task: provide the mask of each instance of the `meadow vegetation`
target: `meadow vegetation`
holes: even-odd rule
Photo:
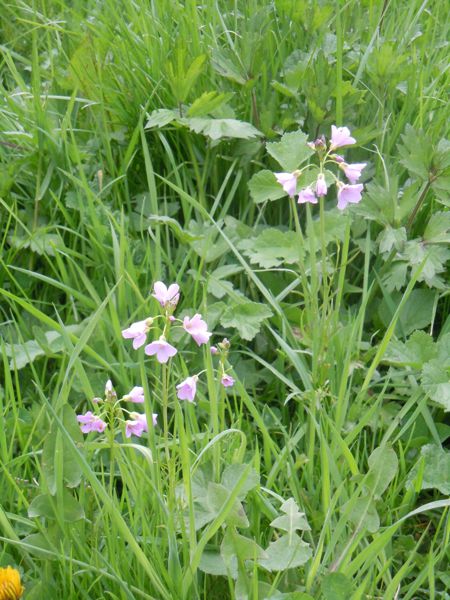
[[[421,600],[450,598],[450,452],[445,445],[450,436],[450,334],[448,261],[450,257],[449,4],[440,0],[271,0],[31,0],[1,0],[0,37],[0,566],[19,569],[26,600],[56,599],[175,600]],[[314,188],[333,126],[347,127],[355,141],[345,146]],[[342,171],[341,153],[347,163],[364,165],[348,179],[363,195],[346,201],[334,176]]]

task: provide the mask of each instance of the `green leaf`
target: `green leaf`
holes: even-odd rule
[[[249,257],[251,262],[258,264],[264,268],[269,268],[279,266],[284,263],[290,264],[296,262],[299,258],[300,250],[298,237],[295,232],[291,231],[284,232],[274,228],[263,230],[261,234],[254,238],[247,239],[242,241],[238,244],[238,248],[244,251],[244,254]]]
[[[194,237],[190,244],[192,248],[206,263],[211,262],[217,259],[228,251],[228,245],[226,241],[218,232],[216,227],[207,223],[192,221],[189,224],[189,234]]]
[[[412,488],[419,472],[421,472],[421,490],[428,489],[437,489],[443,494],[450,495],[450,453],[440,446],[433,444],[429,444],[421,447],[420,458],[416,467],[414,467],[408,477],[406,485],[407,488]]]
[[[30,518],[43,517],[50,519],[57,519],[60,514],[65,522],[74,522],[85,518],[83,507],[73,495],[65,487],[62,498],[48,494],[39,495],[32,501],[28,508],[28,515]]]
[[[226,565],[229,566],[233,558],[239,558],[241,561],[252,560],[265,557],[265,552],[253,539],[240,535],[232,528],[227,528],[222,542],[220,551]]]
[[[380,521],[378,513],[376,509],[375,503],[370,495],[364,494],[355,500],[351,500],[344,504],[343,509],[344,511],[351,505],[349,516],[349,520],[352,522],[354,526],[363,529],[367,529],[369,532],[374,533],[380,528]]]
[[[210,92],[205,92],[193,102],[187,112],[187,117],[202,117],[212,113],[214,111],[220,107],[232,97],[232,93],[219,93],[215,91]]]
[[[305,517],[305,514],[300,512],[298,507],[294,499],[290,498],[281,505],[281,511],[285,513],[285,515],[275,518],[270,524],[271,527],[284,530],[290,534],[297,530],[310,530],[310,527]]]
[[[47,480],[47,485],[51,494],[56,494],[56,483],[55,479],[56,465],[62,469],[63,480],[68,487],[74,487],[78,486],[81,480],[82,471],[78,459],[75,457],[72,445],[65,437],[62,437],[60,430],[56,422],[53,422],[44,444],[42,456],[42,466],[43,472]],[[67,403],[62,409],[61,419],[66,430],[74,442],[81,445],[83,440],[83,437],[76,419],[76,415],[74,411]]]
[[[434,290],[420,289],[414,289],[411,293],[404,305],[396,327],[395,334],[399,336],[402,335],[406,336],[418,329],[422,329],[430,324],[433,317],[433,309],[436,293]],[[394,312],[401,300],[402,294],[395,292],[390,295],[394,307],[389,307],[384,298],[379,307],[378,313],[384,325],[388,327]]]
[[[450,211],[440,212],[435,212],[431,217],[425,229],[423,236],[424,240],[430,243],[450,243]]]
[[[396,229],[388,226],[379,235],[377,240],[379,244],[379,248],[380,252],[384,254],[389,253],[394,249],[399,251],[403,248],[403,244],[405,243],[407,238],[406,233],[406,229],[403,227]]]
[[[266,143],[266,148],[268,152],[280,165],[285,172],[292,172],[300,167],[300,165],[308,159],[315,151],[307,145],[308,136],[300,130],[296,132],[285,133],[279,142]]]
[[[240,65],[236,65],[232,59],[228,57],[223,49],[216,48],[212,50],[211,57],[211,64],[215,71],[224,77],[241,85],[246,85],[245,73]]]
[[[248,184],[251,197],[255,203],[260,203],[269,200],[276,200],[286,195],[286,193],[277,181],[273,172],[268,170],[263,170],[253,175]]]
[[[149,129],[157,127],[161,128],[172,122],[178,118],[179,114],[177,111],[169,109],[155,109],[149,116],[148,114],[148,119],[144,129]]]
[[[207,503],[212,512],[216,515],[220,513],[224,505],[228,499],[233,488],[229,489],[224,486],[225,485],[210,482],[208,486],[207,497]],[[249,522],[244,510],[243,506],[239,500],[236,500],[226,520],[227,525],[243,528],[249,527]]]
[[[423,368],[421,382],[424,391],[429,394],[430,398],[444,409],[445,412],[450,412],[450,376],[449,367],[442,364],[441,359],[434,359],[425,364]]]
[[[180,242],[184,244],[189,243],[193,241],[202,239],[202,235],[194,235],[188,231],[184,230],[181,226],[179,222],[173,218],[163,215],[151,215],[147,218],[151,223],[155,223],[167,225],[171,229],[175,236]]]
[[[328,573],[323,578],[321,584],[321,591],[324,597],[324,600],[348,600],[353,593],[353,586],[350,580],[346,576],[341,573]]]
[[[232,490],[236,486],[243,474],[248,468],[248,464],[231,464],[223,472],[221,481],[223,486],[229,490]],[[241,487],[239,492],[238,499],[241,500],[245,499],[248,492],[258,486],[260,481],[260,478],[257,472],[252,468],[250,468],[247,477]]]
[[[190,118],[184,120],[190,129],[195,132],[206,136],[214,140],[225,138],[249,139],[263,135],[251,123],[229,118],[217,119],[205,117],[203,118]]]
[[[229,576],[236,580],[237,577],[237,561],[235,558],[227,568],[227,566],[221,554],[216,551],[203,551],[199,565],[199,569],[208,574],[216,576]]]
[[[401,157],[400,163],[407,168],[410,173],[424,180],[428,179],[430,169],[434,152],[432,143],[426,135],[421,131],[417,131],[410,125],[406,125],[405,134],[401,135],[402,143],[398,146],[398,150]]]
[[[410,366],[417,369],[422,368],[423,364],[435,357],[437,352],[437,348],[431,336],[422,331],[417,331],[412,334],[408,340],[404,343],[399,340],[394,340],[390,342],[386,350],[383,360],[388,363],[400,366]]]
[[[283,571],[287,569],[299,567],[307,562],[312,555],[312,551],[308,544],[303,541],[296,533],[289,535],[284,535],[274,542],[270,543],[265,552],[267,557],[258,559],[257,563],[262,567],[269,571]]]
[[[394,449],[382,446],[375,449],[369,457],[368,461],[369,469],[368,477],[366,478],[365,485],[371,492],[375,498],[380,498],[383,493],[397,473],[398,467],[398,459]]]
[[[232,327],[236,328],[243,339],[250,341],[255,337],[260,330],[264,320],[272,316],[272,312],[267,305],[250,301],[243,303],[229,305],[221,317],[220,321],[223,327]]]

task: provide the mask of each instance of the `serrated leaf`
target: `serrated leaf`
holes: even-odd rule
[[[212,113],[214,111],[220,107],[232,97],[232,93],[219,93],[215,91],[205,92],[191,104],[187,112],[187,116],[191,118],[194,117],[202,117]]]
[[[310,530],[310,527],[305,517],[305,514],[300,512],[298,507],[294,499],[290,498],[282,504],[280,508],[285,514],[274,519],[270,524],[271,527],[284,530],[290,534],[297,530]]]
[[[279,142],[271,142],[266,144],[266,148],[268,152],[280,165],[285,172],[292,172],[300,167],[300,165],[308,159],[315,151],[307,145],[308,136],[300,130],[296,132],[285,133]]]
[[[387,292],[391,292],[395,290],[399,291],[405,286],[406,282],[406,278],[408,270],[408,262],[398,261],[392,263],[387,271],[383,276],[382,279],[383,284]]]
[[[437,348],[431,336],[422,331],[417,331],[412,334],[405,344],[399,340],[394,340],[390,342],[386,350],[383,360],[391,364],[402,366],[410,366],[417,369],[422,368],[423,364],[435,357],[437,352]]]
[[[232,490],[225,487],[224,485],[210,482],[208,486],[207,499],[207,503],[212,512],[216,515],[219,514],[231,494]],[[226,519],[227,524],[235,527],[244,528],[249,527],[249,522],[242,504],[239,500],[236,500]]]
[[[218,232],[216,227],[202,222],[191,221],[189,224],[189,234],[197,238],[190,242],[192,249],[207,263],[215,260],[227,252],[228,248],[228,244]]]
[[[265,550],[266,558],[259,559],[257,562],[260,566],[271,572],[278,571],[283,571],[292,568],[298,567],[306,563],[312,555],[312,551],[309,545],[301,540],[301,538],[295,533],[292,535],[284,535],[274,542],[270,543],[267,549]]]
[[[248,184],[251,197],[255,203],[260,203],[269,200],[276,200],[285,196],[286,194],[281,185],[277,181],[273,172],[268,170],[263,170],[253,175]]]
[[[450,243],[450,211],[445,212],[441,211],[439,212],[435,212],[431,217],[425,229],[423,236],[424,240],[430,243]]]
[[[262,136],[262,133],[249,123],[235,119],[226,118],[222,119],[218,119],[203,117],[205,118],[190,118],[184,120],[190,129],[195,132],[206,136],[214,140],[225,138],[245,139],[249,139]]]
[[[175,120],[179,117],[179,113],[177,111],[169,109],[156,109],[149,115],[144,129],[149,129],[157,127],[161,128],[167,125]]]
[[[417,466],[413,468],[407,479],[406,488],[412,488],[420,468],[421,474],[421,490],[428,489],[437,489],[443,494],[450,495],[450,453],[440,446],[433,444],[429,444],[421,447],[420,458]],[[423,463],[423,470],[419,467]]]
[[[440,359],[434,359],[425,364],[422,371],[421,384],[426,393],[428,393],[431,399],[442,407],[445,412],[450,412],[450,375],[449,368],[444,367]]]
[[[406,233],[406,229],[403,227],[396,229],[389,226],[384,229],[379,235],[377,240],[379,244],[379,249],[382,254],[389,253],[394,249],[401,250],[407,238]]]
[[[261,234],[254,238],[244,240],[238,244],[239,249],[244,250],[245,255],[249,257],[251,262],[258,264],[264,268],[269,268],[279,266],[284,263],[291,264],[298,261],[300,253],[304,251],[300,248],[298,237],[295,232],[290,231],[284,232],[273,228],[263,230]]]
[[[62,498],[48,494],[42,494],[33,499],[28,508],[28,515],[30,518],[43,517],[54,520],[61,515],[64,521],[69,522],[74,522],[83,519],[85,516],[83,507],[73,495],[66,489],[64,489]]]
[[[264,304],[248,301],[244,303],[229,305],[219,320],[223,327],[232,327],[236,328],[243,339],[250,341],[255,337],[260,330],[264,320],[272,316],[272,311]]]

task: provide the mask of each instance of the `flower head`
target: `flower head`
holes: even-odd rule
[[[231,375],[224,373],[221,379],[221,382],[224,387],[231,387],[234,385],[235,381],[233,377]]]
[[[129,401],[135,403],[143,403],[144,401],[144,388],[139,386],[135,386],[130,392],[123,397],[124,401]]]
[[[170,306],[174,307],[177,305],[180,296],[179,291],[179,285],[175,283],[174,284],[170,284],[168,288],[163,282],[157,281],[154,285],[154,293],[152,294],[161,305],[161,306],[166,307]]]
[[[306,203],[308,202],[313,204],[317,204],[318,201],[315,195],[310,186],[306,188],[301,190],[298,197],[298,202],[299,204]]]
[[[185,316],[183,323],[183,329],[190,334],[197,344],[199,346],[205,343],[207,343],[212,334],[207,331],[207,324],[202,318],[201,314],[196,313],[192,318]]]
[[[23,596],[24,589],[21,583],[19,571],[9,566],[5,568],[0,568],[0,600],[18,600]]]
[[[291,173],[282,172],[278,173],[274,173],[278,183],[282,186],[284,191],[291,197],[295,197],[297,181],[298,174],[294,172],[295,173]]]
[[[211,345],[210,350],[211,355],[216,355],[218,352],[218,350],[216,346],[212,346]]]
[[[346,176],[350,182],[352,184],[356,183],[359,179],[361,175],[362,170],[365,168],[367,163],[360,163],[348,164],[344,162],[339,165],[344,172]]]
[[[337,209],[344,210],[349,203],[355,204],[359,203],[361,199],[361,195],[363,188],[363,184],[350,185],[346,184],[338,183],[338,200]]]
[[[141,437],[143,433],[148,431],[148,427],[146,415],[144,414],[134,412],[129,414],[131,418],[132,416],[132,420],[127,420],[125,423],[125,434],[128,439],[132,435],[136,435],[137,437]],[[155,424],[157,415],[153,415],[153,424]]]
[[[156,354],[157,362],[164,363],[168,363],[169,358],[173,357],[177,353],[177,349],[167,342],[163,336],[161,336],[158,341],[155,341],[147,345],[144,350],[145,354],[151,356]]]
[[[316,183],[315,192],[318,197],[326,196],[327,192],[327,187],[325,179],[323,173],[319,173]]]
[[[81,430],[83,433],[87,433],[95,431],[101,433],[106,429],[107,425],[103,420],[95,415],[91,411],[87,411],[84,415],[77,415],[77,420],[81,425]]]
[[[183,382],[176,386],[177,392],[177,397],[181,400],[186,400],[193,404],[196,392],[198,376],[193,376],[191,377],[187,377]]]
[[[149,331],[153,321],[152,317],[147,319],[140,321],[134,323],[128,328],[122,331],[123,338],[128,339],[133,339],[133,348],[137,349],[145,343],[146,339],[147,332]]]
[[[334,125],[332,125],[331,130],[331,143],[330,148],[333,149],[343,146],[351,145],[356,143],[356,140],[350,136],[350,132],[349,128],[345,127],[337,127]]]

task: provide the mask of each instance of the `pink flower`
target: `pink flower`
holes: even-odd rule
[[[327,193],[327,187],[325,179],[323,173],[319,173],[316,183],[316,187],[315,190],[316,194],[318,197],[325,196]]]
[[[170,284],[168,288],[166,286],[163,282],[157,281],[154,285],[154,291],[153,295],[163,307],[167,307],[169,305],[175,307],[179,300],[179,285],[175,283],[174,284]]]
[[[189,402],[193,403],[195,397],[197,385],[198,376],[193,376],[191,377],[187,377],[183,382],[176,386],[177,392],[177,397],[181,400],[186,400]]]
[[[128,328],[122,331],[123,338],[128,339],[133,339],[133,348],[137,349],[145,343],[147,333],[150,329],[153,322],[153,318],[148,318],[148,319],[140,321],[134,323]]]
[[[363,188],[363,184],[351,185],[346,184],[338,183],[338,200],[337,209],[344,210],[349,203],[355,204],[359,203],[361,199],[361,195]]]
[[[340,166],[344,172],[350,183],[354,184],[359,179],[361,175],[361,171],[365,168],[367,163],[362,163],[348,164],[344,162]]]
[[[234,385],[235,381],[233,377],[228,374],[226,374],[224,373],[221,379],[221,382],[224,387],[231,387]]]
[[[77,415],[77,420],[81,425],[81,431],[84,433],[88,433],[94,431],[101,433],[104,431],[107,425],[104,421],[95,415],[91,411],[87,411],[84,415]]]
[[[128,401],[135,403],[143,403],[144,401],[144,388],[139,386],[135,386],[128,394],[123,397],[123,400]]]
[[[140,438],[144,432],[148,432],[148,427],[146,415],[134,412],[130,413],[130,417],[134,420],[127,420],[125,423],[125,434],[128,439],[131,435],[135,435]],[[153,424],[156,425],[156,419],[157,415],[153,414]]]
[[[197,344],[199,346],[205,343],[207,343],[212,334],[207,331],[207,323],[202,320],[201,314],[196,313],[192,318],[185,316],[183,323],[183,327],[193,338]]]
[[[299,204],[306,203],[308,202],[313,204],[317,204],[318,201],[314,193],[311,188],[311,187],[308,186],[307,188],[301,190],[298,197],[298,202]]]
[[[156,354],[157,360],[161,363],[167,363],[167,361],[177,353],[177,349],[168,343],[162,335],[157,342],[155,341],[147,345],[144,350],[145,354],[151,356]]]
[[[350,136],[350,130],[346,127],[337,127],[334,125],[332,125],[331,130],[331,143],[330,148],[333,149],[343,146],[351,145],[356,143],[356,140]]]
[[[218,352],[218,350],[216,346],[212,346],[211,345],[210,350],[211,355],[216,355]]]
[[[294,196],[296,192],[297,179],[297,175],[293,173],[288,173],[283,172],[279,173],[274,173],[278,183],[282,186],[284,191],[291,197],[295,197]]]

